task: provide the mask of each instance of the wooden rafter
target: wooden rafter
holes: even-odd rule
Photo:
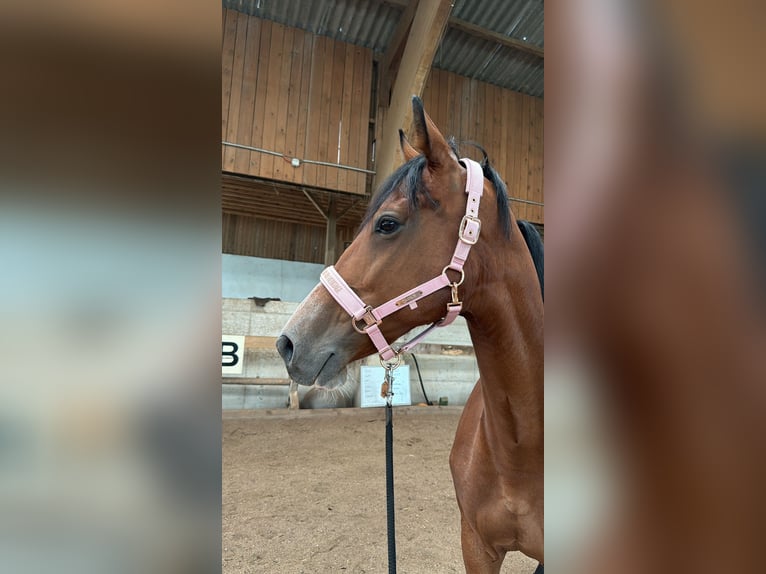
[[[448,20],[450,27],[467,33],[483,39],[489,40],[520,51],[531,54],[544,60],[544,49],[538,46],[507,36],[475,25],[469,22],[453,17]]]
[[[508,47],[534,55],[544,60],[544,48],[485,28],[483,28],[454,16],[450,16],[447,26],[462,31],[483,39],[495,42]],[[389,4],[407,10],[413,0],[383,0]]]
[[[304,194],[302,186],[283,184],[225,173],[222,177],[221,201],[223,211],[234,214],[322,227],[326,226],[326,211],[325,206],[329,206],[329,197],[334,196],[336,200],[337,217],[336,222],[337,226],[356,228],[361,220],[367,207],[368,199],[357,195],[339,193],[313,188],[306,188],[319,206],[319,210]]]

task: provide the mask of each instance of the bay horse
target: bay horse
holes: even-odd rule
[[[466,318],[481,375],[463,408],[450,456],[450,466],[461,517],[461,544],[466,573],[498,573],[507,551],[520,551],[543,564],[543,344],[542,241],[532,225],[516,220],[509,207],[505,186],[485,155],[483,163],[461,160],[425,112],[420,98],[412,97],[414,138],[411,145],[400,129],[400,144],[406,163],[393,173],[374,195],[356,238],[340,257],[330,277],[326,268],[321,281],[295,311],[276,343],[291,378],[302,385],[329,385],[345,365],[380,350],[382,359],[391,360],[397,353],[374,342],[364,334],[371,330],[391,342],[418,326],[436,322],[454,313],[456,299],[460,299],[459,313]],[[474,196],[465,194],[472,185],[481,197],[475,222],[466,223]],[[461,242],[473,247],[459,274],[453,253],[465,248]],[[360,303],[353,323],[344,307],[343,296]],[[374,312],[393,303],[402,310],[380,319]],[[439,280],[443,286],[426,295],[415,289]],[[381,305],[375,310],[363,303]]]

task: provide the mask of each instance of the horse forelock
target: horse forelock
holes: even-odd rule
[[[419,210],[421,198],[432,207],[438,206],[438,202],[431,196],[423,182],[422,174],[426,164],[426,157],[420,155],[403,164],[382,183],[372,198],[359,228],[359,231],[368,223],[389,197],[398,190],[407,198],[410,211]],[[473,142],[465,142],[482,151],[483,157],[481,164],[484,177],[489,180],[495,190],[498,215],[500,226],[506,239],[510,238],[511,221],[507,191],[504,181],[491,165],[487,154],[483,147]],[[450,136],[448,143],[456,158],[460,157],[457,143],[454,138]]]
[[[438,203],[432,198],[422,180],[422,173],[426,163],[425,157],[420,155],[402,165],[382,183],[372,198],[365,215],[360,225],[360,229],[364,227],[392,194],[398,190],[406,197],[411,211],[419,210],[420,198],[423,197],[435,207]]]

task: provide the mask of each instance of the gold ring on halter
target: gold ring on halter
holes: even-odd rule
[[[381,366],[387,369],[392,370],[396,369],[401,363],[401,355],[399,352],[395,352],[395,362],[391,361],[392,362],[386,361],[381,357],[379,355],[379,359]]]
[[[465,278],[465,274],[464,269],[460,269],[459,272],[460,272],[461,276],[459,281],[460,282],[452,283],[452,285],[459,286],[463,283]],[[449,265],[444,267],[442,273],[449,281],[449,277],[445,274],[449,268],[449,270],[457,271],[459,270],[453,269],[452,269]]]

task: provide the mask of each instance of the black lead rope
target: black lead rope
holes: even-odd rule
[[[396,574],[396,552],[395,529],[394,488],[393,459],[393,436],[392,413],[393,381],[392,373],[395,367],[389,364],[385,364],[385,378],[381,388],[381,395],[386,401],[386,429],[385,433],[386,451],[386,482],[387,516],[388,560],[388,574]]]
[[[386,406],[386,478],[387,500],[387,522],[388,544],[388,568],[389,574],[396,574],[396,552],[395,529],[394,488],[393,461],[393,448],[392,407],[389,401]]]

